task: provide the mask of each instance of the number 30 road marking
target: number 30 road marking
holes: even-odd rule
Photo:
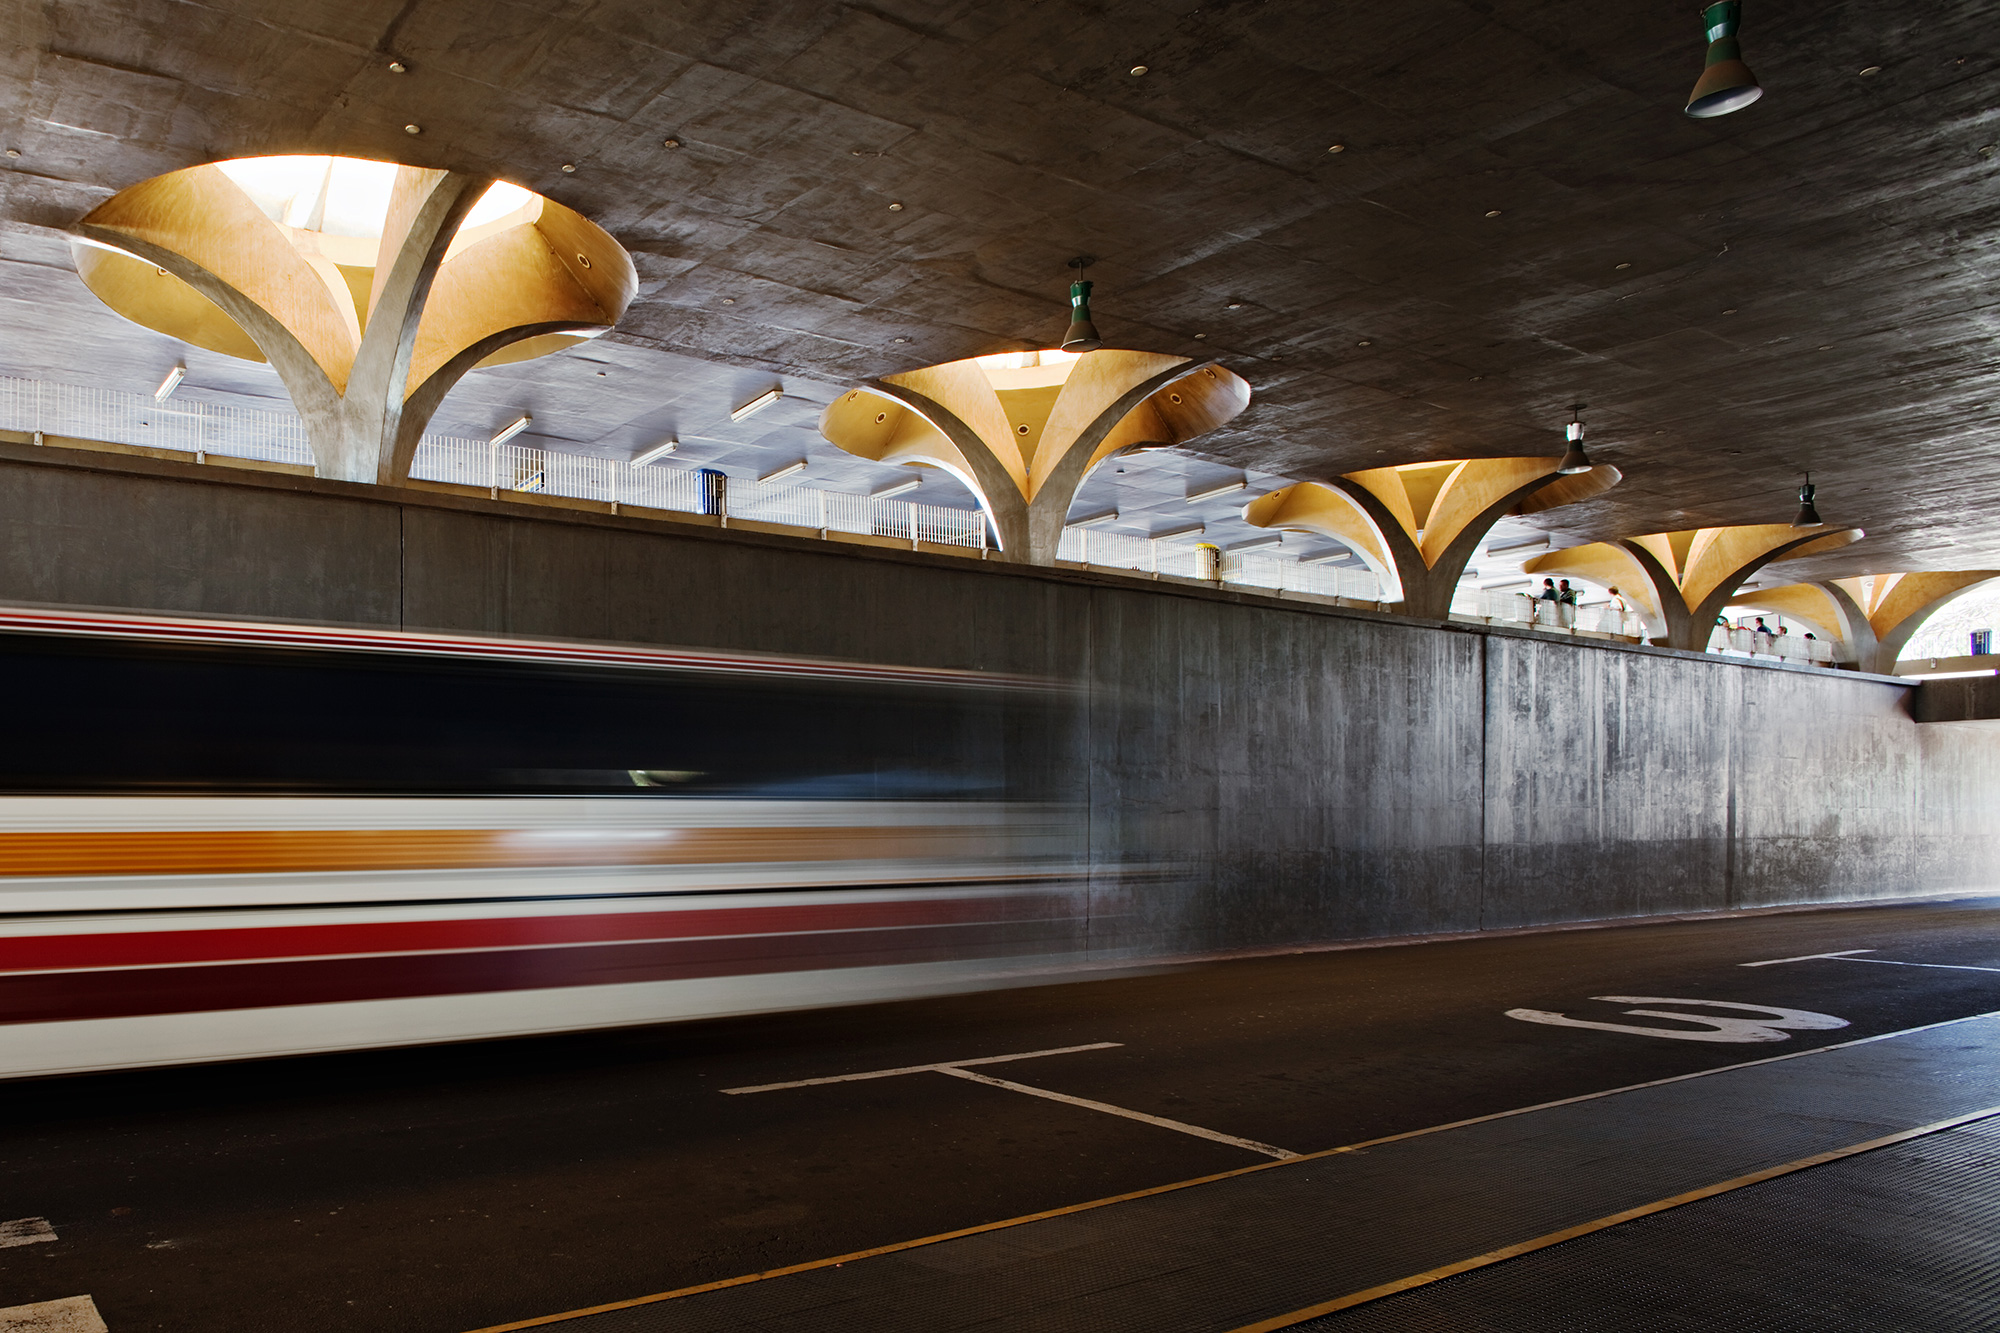
[[[1787,1030],[1826,1030],[1846,1027],[1848,1021],[1822,1013],[1771,1006],[1698,999],[1680,999],[1663,997],[1599,996],[1590,998],[1611,1004],[1680,1005],[1733,1010],[1760,1016],[1751,1018],[1647,1009],[1624,1010],[1627,1017],[1660,1018],[1702,1025],[1702,1030],[1668,1028],[1573,1018],[1555,1012],[1518,1008],[1506,1011],[1506,1016],[1527,1022],[1694,1041],[1730,1043],[1776,1042],[1788,1039]]]

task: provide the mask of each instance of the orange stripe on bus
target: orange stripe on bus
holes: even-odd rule
[[[654,865],[993,856],[1011,850],[1008,839],[984,828],[933,827],[917,829],[863,828],[685,828],[653,832],[483,829],[378,830],[71,831],[0,832],[0,877],[221,873],[365,871],[373,870]]]

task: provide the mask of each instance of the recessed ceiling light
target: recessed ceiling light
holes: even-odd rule
[[[1818,350],[1833,350],[1833,345],[1829,344],[1822,345],[1819,345]]]
[[[1629,270],[1633,265],[1629,262],[1620,262],[1614,266],[1616,270]]]
[[[1738,312],[1736,308],[1728,308],[1720,312],[1724,315],[1732,315]]]
[[[1476,375],[1471,377],[1472,382],[1478,382],[1483,381],[1484,377],[1483,375]]]
[[[390,73],[403,74],[407,72],[407,66],[402,62],[398,60],[392,60],[387,67]]]
[[[22,152],[17,148],[9,148],[5,150],[5,155],[9,158],[19,158]],[[1981,150],[1990,152],[1992,150]]]
[[[577,169],[575,163],[563,163],[559,169],[564,173],[574,173]]]
[[[889,211],[904,211],[905,205],[900,202],[890,202],[888,206]]]
[[[1204,339],[1208,336],[1204,333],[1196,333],[1192,335],[1195,339]]]
[[[1226,304],[1226,309],[1234,310],[1242,308],[1242,302],[1231,302]]]
[[[676,138],[667,138],[662,140],[662,147],[669,149],[677,149],[682,147],[682,141]]]
[[[1329,153],[1337,154],[1345,151],[1346,145],[1340,143],[1336,143],[1329,146],[1326,151]]]
[[[1859,72],[1859,76],[1868,77],[1878,74],[1882,71],[1882,67],[1875,65],[1862,68]]]
[[[413,136],[421,134],[421,126],[411,123],[403,126],[405,133]]]
[[[607,377],[607,372],[603,371],[599,371],[595,373],[597,377]]]
[[[899,336],[892,339],[893,342],[897,344],[906,344],[911,340],[906,337]]]
[[[1132,76],[1136,77],[1143,76],[1149,72],[1149,67],[1145,65],[1134,65],[1129,71]]]
[[[1484,216],[1488,218],[1495,218],[1501,216],[1503,210],[1497,209],[1487,210]]]
[[[726,305],[733,305],[735,302],[735,298],[723,297],[719,303]]]
[[[1357,341],[1355,345],[1361,348],[1372,346],[1372,340],[1363,339]]]

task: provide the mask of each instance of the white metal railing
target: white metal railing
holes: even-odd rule
[[[1844,646],[1830,640],[1808,639],[1801,634],[1781,633],[1760,633],[1752,629],[1716,627],[1712,632],[1707,649],[1712,652],[1769,656],[1820,665],[1833,665],[1853,659]]]
[[[1187,579],[1204,578],[1197,542],[1167,538],[1155,539],[1082,527],[1065,528],[1058,546],[1057,559],[1111,569],[1122,569]],[[1371,571],[1335,568],[1253,553],[1223,554],[1218,567],[1220,581],[1240,585],[1373,602],[1381,600],[1380,585]]]
[[[127,445],[311,466],[312,458],[303,424],[296,414],[222,406],[187,398],[170,398],[163,403],[151,397],[104,389],[0,376],[0,429],[89,439]]]
[[[1633,638],[1644,637],[1643,621],[1637,615],[1608,603],[1581,606],[1512,593],[1460,590],[1452,601],[1452,614],[1464,618],[1558,632],[1584,631]]]
[[[314,461],[303,422],[294,412],[215,405],[183,394],[161,401],[145,395],[14,377],[0,377],[0,429],[191,453],[198,458],[211,454],[312,468]],[[411,478],[481,489],[497,494],[534,493],[677,512],[704,513],[704,482],[697,468],[662,463],[636,468],[623,461],[441,434],[423,436],[412,463]],[[776,525],[985,550],[991,541],[983,512],[832,491],[808,485],[770,484],[739,478],[727,481],[722,508],[729,517]],[[1206,575],[1200,544],[1193,539],[1151,538],[1071,527],[1062,534],[1058,559],[1195,580]],[[1214,571],[1226,583],[1376,603],[1384,595],[1373,572],[1246,553],[1222,556]]]

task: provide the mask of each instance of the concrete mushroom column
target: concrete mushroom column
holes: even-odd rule
[[[1460,576],[1485,534],[1504,516],[1525,514],[1592,498],[1618,484],[1623,474],[1605,464],[1568,477],[1558,473],[1556,458],[1516,457],[1412,464],[1344,474],[1331,484],[1302,483],[1265,495],[1246,508],[1245,519],[1256,526],[1316,532],[1343,542],[1358,554],[1385,584],[1400,587],[1400,613],[1434,619],[1446,619]]]
[[[1089,472],[1109,457],[1142,448],[1178,445],[1229,421],[1248,405],[1250,388],[1239,376],[1211,362],[1121,349],[1101,349],[1077,356],[1046,352],[974,358],[866,381],[838,397],[823,413],[819,428],[827,440],[850,453],[879,462],[922,464],[949,470],[974,493],[992,524],[1004,559],[1022,563],[1053,565],[1071,503]]]
[[[1852,647],[1860,670],[1892,675],[1903,648],[1929,618],[1955,599],[2000,576],[2000,570],[1973,571],[1892,573],[1787,585],[1759,590],[1736,599],[1739,605],[1775,611],[1807,622]]]
[[[1707,528],[1654,534],[1569,548],[1535,558],[1522,565],[1527,573],[1577,576],[1619,586],[1633,595],[1646,614],[1656,644],[1693,651],[1705,650],[1716,618],[1744,582],[1767,564],[1817,554],[1858,541],[1865,535],[1860,529],[1800,529],[1780,524]]]
[[[85,284],[121,314],[201,347],[272,363],[304,422],[320,476],[390,484],[404,482],[425,426],[452,385],[472,367],[536,356],[613,326],[637,291],[630,257],[609,235],[566,207],[523,190],[517,208],[474,227],[462,225],[494,182],[488,177],[406,166],[396,167],[378,237],[327,234],[313,223],[327,211],[323,191],[315,214],[292,226],[273,218],[218,164],[166,174],[120,191],[77,224],[76,264]]]

